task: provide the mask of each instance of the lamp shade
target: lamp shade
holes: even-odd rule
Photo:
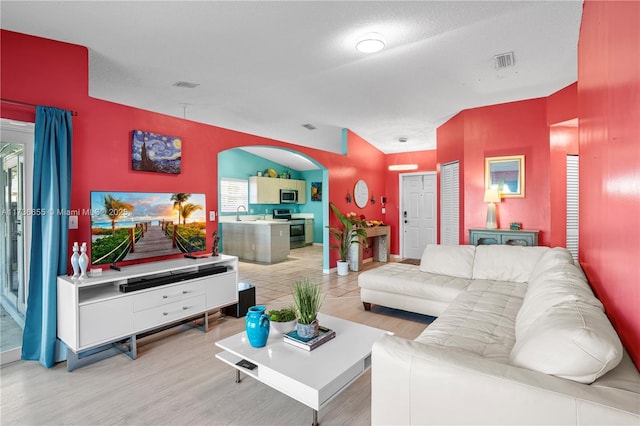
[[[485,191],[484,198],[484,202],[489,203],[500,203],[501,200],[500,193],[497,189],[488,189]]]

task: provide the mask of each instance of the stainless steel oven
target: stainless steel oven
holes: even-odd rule
[[[305,219],[290,219],[290,248],[299,248],[305,245]]]
[[[305,245],[305,219],[292,219],[290,209],[273,209],[273,218],[282,220],[283,219],[287,220],[290,225],[290,248],[299,248]]]

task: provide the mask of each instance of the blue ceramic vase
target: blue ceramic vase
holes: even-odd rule
[[[266,308],[265,306],[253,306],[248,309],[246,317],[246,331],[249,342],[253,347],[265,347],[268,338],[270,327],[270,322],[269,318],[265,312]]]

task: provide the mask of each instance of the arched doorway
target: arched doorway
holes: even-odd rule
[[[218,153],[218,198],[219,214],[223,221],[240,214],[253,218],[272,218],[275,210],[289,209],[294,217],[309,217],[313,218],[311,243],[323,245],[323,270],[328,272],[329,266],[328,233],[326,232],[328,205],[328,172],[326,167],[304,154],[296,151],[270,146],[249,146],[229,149]],[[304,181],[304,202],[287,204],[282,204],[277,200],[249,200],[249,180],[258,176],[267,174],[271,171],[277,177],[273,180],[283,178],[298,181]],[[229,199],[229,188],[235,188],[242,193],[236,194],[240,199]],[[246,204],[241,204],[242,196],[246,200]]]

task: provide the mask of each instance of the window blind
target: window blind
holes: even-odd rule
[[[226,178],[222,178],[220,182],[220,212],[223,213],[236,212],[239,205],[243,205],[246,209],[248,206],[248,180],[242,179]]]
[[[459,245],[459,161],[442,165],[441,170],[441,188],[440,193],[441,200],[440,204],[441,212],[441,244]]]
[[[575,155],[568,155],[566,162],[566,173],[567,177],[566,196],[566,247],[571,253],[575,261],[578,262],[579,234],[579,157]]]

